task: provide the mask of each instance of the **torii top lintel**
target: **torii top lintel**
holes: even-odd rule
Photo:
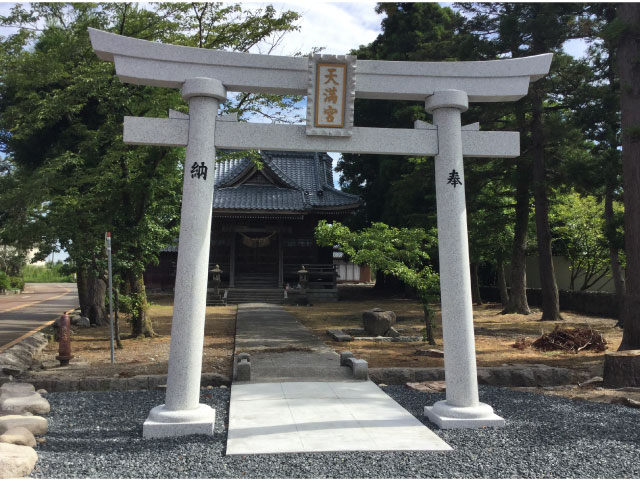
[[[117,76],[124,82],[161,87],[180,88],[186,79],[198,77],[216,78],[230,91],[300,95],[306,95],[308,86],[308,59],[304,57],[292,57],[230,52],[164,44],[127,37],[89,28],[92,45],[100,59],[115,62]],[[516,101],[527,94],[529,83],[539,79],[549,72],[552,53],[522,58],[486,61],[458,62],[417,62],[356,60],[356,97],[395,100],[423,100],[439,90],[454,89],[466,92],[470,102]]]

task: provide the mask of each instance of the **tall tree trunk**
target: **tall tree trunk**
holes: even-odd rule
[[[543,102],[541,93],[535,83],[531,89],[532,113],[531,131],[532,139],[533,168],[535,211],[538,251],[538,258],[542,297],[542,320],[561,320],[558,293],[553,263],[551,245],[551,235],[548,217],[548,201],[546,187],[546,180],[544,152],[544,137],[542,119]]]
[[[130,295],[134,301],[131,314],[132,332],[132,337],[156,337],[153,327],[151,318],[148,312],[149,307],[146,296],[146,292],[142,273],[131,272],[129,275],[130,291]]]
[[[621,36],[618,49],[617,62],[619,71],[621,98],[622,156],[625,215],[625,247],[627,264],[626,269],[626,292],[624,298],[622,316],[624,325],[623,338],[619,350],[640,349],[640,60],[640,3],[621,3],[618,7],[618,19],[625,28]]]
[[[87,282],[87,269],[86,265],[78,264],[76,275],[76,280],[81,313],[81,316],[88,317],[89,303],[88,289]]]
[[[479,288],[478,269],[478,262],[474,262],[470,264],[471,276],[471,285],[472,299],[472,303],[480,305],[484,304],[483,303],[481,297]]]
[[[95,269],[92,265],[79,265],[77,269],[77,283],[80,306],[82,316],[87,317],[92,325],[106,325],[107,319],[105,306],[106,294],[106,282],[95,274]]]
[[[608,177],[605,188],[605,201],[604,212],[612,278],[614,283],[617,305],[619,306],[617,327],[623,327],[622,309],[625,291],[625,283],[619,257],[619,246],[616,240],[613,205],[615,190],[619,187],[618,173],[620,169],[619,147],[620,147],[618,132],[620,127],[617,112],[613,108],[608,117],[608,141],[611,151],[606,160],[609,160]],[[606,72],[610,97],[619,97],[619,87],[616,77],[616,60],[617,54],[615,44],[609,39],[604,39],[603,46],[607,51]],[[607,24],[614,22],[616,15],[616,5],[603,9]]]
[[[530,198],[529,190],[530,168],[529,163],[522,157],[518,161],[516,169],[516,194],[515,219],[513,249],[511,259],[511,280],[510,285],[511,289],[506,308],[503,309],[502,314],[514,313],[527,315],[531,313],[526,296],[526,253],[528,238],[528,231],[530,208],[529,202]]]
[[[105,305],[106,297],[107,284],[103,278],[95,275],[95,271],[91,267],[88,271],[87,280],[87,298],[88,300],[87,315],[92,325],[103,326],[107,324],[107,317]]]
[[[618,306],[622,306],[625,290],[625,283],[622,272],[619,256],[618,248],[614,241],[615,231],[613,205],[613,194],[614,186],[609,182],[606,187],[605,195],[604,212],[605,222],[608,241],[610,263],[611,269],[611,275],[613,280],[617,302]],[[621,314],[622,309],[619,309],[618,320],[618,326],[622,328],[623,322]]]
[[[509,301],[509,294],[507,288],[506,281],[504,273],[504,263],[501,257],[497,262],[497,284],[499,292],[501,304],[504,310],[507,308]]]

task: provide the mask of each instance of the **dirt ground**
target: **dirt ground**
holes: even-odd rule
[[[78,328],[72,326],[72,353],[74,357],[70,364],[73,369],[52,371],[52,376],[61,379],[71,377],[128,377],[145,374],[166,374],[168,369],[170,335],[173,310],[173,299],[168,297],[152,299],[150,313],[153,320],[155,332],[160,336],[153,338],[129,338],[130,327],[126,320],[121,322],[121,334],[123,349],[115,349],[115,364],[110,363],[109,327]],[[219,373],[230,377],[231,373],[235,334],[236,306],[208,306],[206,311],[204,352],[202,371]],[[55,357],[58,352],[58,343],[50,342],[37,359],[46,364],[56,364]],[[49,333],[53,333],[53,328],[47,328]]]
[[[350,350],[359,358],[367,360],[370,367],[443,367],[443,359],[416,355],[416,350],[432,348],[443,349],[440,310],[436,308],[435,335],[437,346],[431,346],[423,341],[407,342],[354,341],[346,343],[335,342],[326,333],[327,329],[362,328],[361,311],[378,307],[395,311],[399,319],[394,327],[404,336],[423,336],[424,330],[422,306],[414,300],[369,298],[317,304],[308,307],[290,306],[284,307],[328,344],[338,351]],[[103,377],[127,377],[144,374],[167,374],[170,334],[173,307],[171,297],[153,298],[150,312],[159,337],[148,339],[127,339],[130,330],[126,320],[122,321],[121,329],[124,349],[115,351],[116,364],[110,365],[108,327],[96,328],[73,328],[72,339],[73,369],[52,371],[51,375],[56,378]],[[540,313],[536,310],[530,315],[501,315],[498,304],[486,304],[474,307],[477,361],[479,366],[497,366],[505,364],[544,364],[561,367],[591,369],[597,374],[603,364],[604,353],[584,351],[577,354],[562,352],[541,352],[529,347],[522,350],[512,347],[515,341],[523,337],[530,341],[553,329],[557,322],[540,322]],[[219,307],[207,307],[206,316],[203,372],[215,372],[230,377],[234,345],[236,306]],[[551,394],[607,402],[622,396],[640,401],[640,391],[623,392],[612,390],[603,390],[600,384],[596,383],[586,388],[571,387],[553,388],[517,388]],[[608,343],[608,351],[616,350],[621,342],[622,331],[614,327],[616,320],[563,312],[563,327],[590,327],[602,332]],[[37,359],[46,365],[56,365],[57,343],[50,343]]]
[[[602,332],[608,343],[608,351],[616,351],[622,339],[622,330],[615,327],[616,319],[594,317],[563,311],[564,322],[540,322],[540,312],[535,310],[531,315],[501,315],[499,304],[485,304],[480,306],[474,306],[474,316],[477,362],[479,366],[499,366],[503,364],[544,364],[552,366],[595,370],[603,364],[604,352],[582,351],[578,354],[557,351],[542,352],[530,347],[520,350],[513,347],[515,341],[523,337],[532,342],[542,334],[552,331],[557,323],[566,328],[589,327]],[[333,341],[327,333],[327,329],[362,328],[362,311],[376,307],[394,311],[399,319],[394,326],[403,336],[423,336],[425,331],[422,306],[417,301],[400,299],[379,299],[371,300],[342,301],[337,303],[317,303],[310,307],[290,306],[284,307],[337,351],[349,350],[357,357],[368,361],[370,367],[443,367],[443,359],[415,355],[417,350],[433,348],[442,349],[441,313],[438,306],[433,306],[436,311],[435,334],[436,346],[430,346],[426,341],[406,342],[354,341],[345,343]]]

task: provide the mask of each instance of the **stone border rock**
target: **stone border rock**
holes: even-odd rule
[[[27,378],[20,381],[32,383],[36,389],[44,389],[49,392],[97,391],[121,391],[136,390],[163,389],[167,382],[167,375],[149,375],[147,376],[135,376],[128,378],[114,378],[92,377],[77,380],[47,379]],[[203,373],[201,377],[201,386],[213,386],[230,385],[231,381],[228,377],[217,373]]]
[[[537,387],[576,384],[586,381],[592,377],[594,373],[563,368],[559,368],[538,364],[534,365],[520,365],[493,367],[478,367],[478,384],[508,387]],[[446,378],[444,368],[369,368],[369,378],[377,384],[400,385],[409,382],[436,381],[442,381]]]
[[[41,352],[48,343],[48,338],[40,332],[37,332],[26,338],[0,353],[0,372],[9,375],[17,376],[28,370],[32,365],[34,356]]]
[[[351,368],[354,378],[358,380],[368,380],[368,361],[360,359],[356,359],[353,354],[349,351],[345,351],[340,353],[340,366],[347,366]]]

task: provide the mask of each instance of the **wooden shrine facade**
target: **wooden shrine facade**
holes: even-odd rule
[[[314,240],[314,229],[320,219],[341,220],[362,205],[359,197],[338,190],[333,187],[332,159],[325,153],[313,153],[265,151],[261,153],[261,168],[245,158],[227,160],[216,164],[209,266],[221,267],[221,288],[269,289],[290,287],[295,288],[298,283],[298,271],[303,264],[309,272],[309,289],[335,289],[337,277],[331,247],[319,247]],[[175,281],[175,268],[177,261],[177,246],[171,246],[161,252],[159,266],[148,266],[144,280],[149,288],[171,289]]]

